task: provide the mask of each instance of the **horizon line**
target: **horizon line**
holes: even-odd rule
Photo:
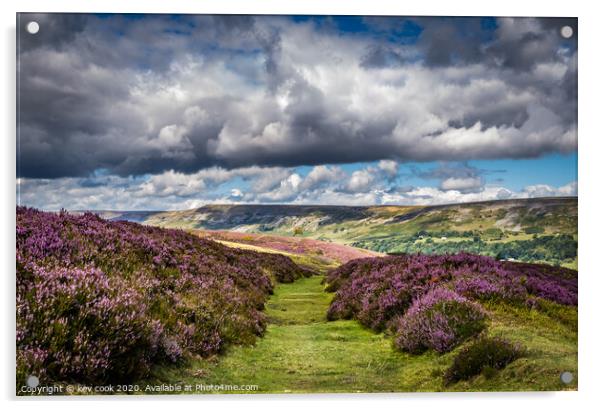
[[[357,205],[317,204],[273,203],[207,203],[200,206],[186,209],[146,209],[140,210],[124,209],[65,209],[51,210],[24,205],[17,204],[17,207],[28,207],[43,211],[54,212],[65,210],[68,212],[89,212],[93,213],[102,212],[136,212],[140,213],[163,212],[181,212],[199,209],[210,206],[263,206],[267,207],[274,206],[307,207],[328,207],[351,208],[395,207],[439,207],[463,205],[470,205],[497,202],[510,202],[540,200],[562,200],[573,199],[578,200],[578,195],[572,196],[546,196],[526,198],[514,198],[485,200],[462,202],[455,202],[432,204],[387,204]]]

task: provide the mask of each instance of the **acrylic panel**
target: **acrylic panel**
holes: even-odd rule
[[[213,15],[18,13],[17,24],[16,395],[260,393],[316,393],[577,390],[577,18],[271,15]]]

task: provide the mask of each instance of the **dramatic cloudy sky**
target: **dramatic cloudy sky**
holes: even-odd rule
[[[522,197],[577,195],[577,19],[264,16],[98,15],[20,14],[19,41],[17,189],[19,203],[46,209],[180,209],[215,203],[429,204]],[[34,36],[25,30],[26,23],[36,20],[41,28]],[[570,39],[560,35],[564,26],[573,28]]]

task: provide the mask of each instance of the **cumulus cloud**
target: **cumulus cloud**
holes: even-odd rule
[[[453,190],[459,191],[463,193],[473,193],[480,192],[485,184],[485,178],[482,176],[487,172],[465,163],[455,163],[442,162],[438,167],[425,171],[414,170],[414,174],[419,177],[426,179],[434,179],[439,180],[439,188],[444,191]]]
[[[300,185],[300,188],[304,190],[309,190],[335,183],[336,182],[342,180],[345,176],[345,174],[340,167],[333,166],[329,167],[330,166],[317,165],[308,174]]]
[[[559,196],[576,196],[578,187],[576,181],[570,183],[563,186],[558,187],[554,187],[549,185],[543,184],[531,185],[524,188],[522,192],[522,196],[529,197],[536,197]]]
[[[192,177],[171,170],[162,174],[154,175],[147,181],[142,184],[140,191],[136,194],[143,196],[158,196],[160,197],[178,195],[179,196],[189,196],[202,191],[205,189],[205,183],[204,179]]]
[[[494,200],[517,199],[540,197],[565,196],[574,196],[577,194],[575,181],[566,185],[558,187],[547,185],[527,186],[519,191],[513,191],[503,187],[490,185],[486,185],[477,191],[473,190],[465,190],[453,189],[445,190],[440,188],[430,187],[415,187],[410,190],[400,194],[384,194],[380,203],[385,204],[429,205],[456,203],[463,203]]]
[[[285,179],[281,180],[279,186],[267,192],[260,192],[257,196],[258,199],[263,202],[275,202],[279,203],[292,201],[297,195],[302,179],[300,175],[294,172]]]
[[[346,191],[353,192],[357,193],[362,192],[366,192],[370,191],[374,183],[376,178],[374,172],[372,168],[368,169],[358,170],[352,173],[351,177],[346,185]]]
[[[144,17],[46,14],[33,16],[42,23],[38,36],[19,36],[19,118],[20,152],[17,176],[32,179],[88,176],[99,170],[122,177],[160,175],[146,187],[158,195],[169,195],[174,188],[187,194],[204,186],[173,180],[163,188],[161,178],[176,178],[176,173],[192,175],[205,169],[281,168],[384,160],[375,168],[394,177],[396,162],[512,158],[532,158],[555,152],[573,152],[576,148],[576,38],[565,40],[557,34],[561,24],[570,24],[576,32],[576,20],[505,18],[494,19],[370,18],[370,26],[378,26],[372,34],[350,33],[311,21],[297,22],[281,16],[152,16]],[[303,178],[296,187],[290,169],[256,182],[258,192],[270,184],[285,196],[287,190],[311,189],[336,177],[321,168],[310,180]],[[367,193],[375,182],[372,172],[360,169],[345,188],[352,193]],[[399,28],[411,23],[416,27],[415,44],[382,40],[399,34]],[[451,180],[439,187],[445,189],[461,182]],[[19,31],[30,18],[22,15]],[[471,176],[461,178],[467,186]],[[290,177],[287,187],[280,183]]]
[[[394,204],[430,204],[577,194],[577,182],[561,186],[534,184],[515,190],[501,186],[503,180],[489,180],[490,173],[469,164],[471,160],[537,158],[550,153],[571,153],[577,150],[577,19],[528,18],[337,17],[297,21],[285,16],[184,16],[152,15],[137,19],[127,15],[21,14],[19,18],[18,76],[19,138],[17,165],[19,203],[47,209],[177,209],[197,207],[207,203],[277,203],[357,205]],[[41,31],[33,37],[25,32],[25,24],[33,18],[40,23]],[[366,31],[348,32],[346,18],[360,21]],[[570,40],[560,37],[559,29],[570,24],[575,34]],[[436,167],[411,169],[410,162],[438,162]]]
[[[304,174],[293,168],[274,168],[252,167],[229,169],[214,167],[188,174],[170,170],[160,174],[142,177],[123,177],[101,173],[89,178],[72,177],[49,179],[22,178],[18,180],[19,204],[50,210],[57,210],[61,208],[101,210],[119,209],[124,210],[148,210],[193,208],[212,203],[272,203],[350,205],[427,205],[488,200],[553,196],[577,196],[577,181],[561,186],[553,186],[544,184],[530,185],[516,191],[497,185],[488,184],[481,179],[451,177],[442,179],[440,186],[401,186],[387,175],[386,170],[377,163],[353,171],[334,166],[316,166]],[[442,176],[450,173],[453,166],[447,164],[431,170],[431,174]],[[459,173],[465,172],[464,164],[456,165]],[[244,182],[232,186],[233,181]]]
[[[385,189],[386,185],[393,183],[398,175],[399,164],[395,161],[391,160],[381,160],[374,166],[369,166],[352,172],[350,176],[345,183],[339,184],[338,190],[348,193],[366,193],[375,190],[381,190]]]
[[[396,177],[398,172],[399,166],[398,162],[391,160],[381,160],[378,164],[379,169],[385,173],[387,177],[393,178]]]
[[[443,180],[441,183],[441,189],[446,191],[449,190],[457,190],[463,192],[477,191],[481,189],[483,184],[483,180],[477,177],[461,178],[457,178],[454,177]]]
[[[234,189],[231,189],[230,196],[234,198],[239,198],[243,197],[243,194],[241,190],[236,188],[232,188]]]

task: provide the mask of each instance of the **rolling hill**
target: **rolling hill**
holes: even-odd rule
[[[575,268],[577,264],[577,198],[573,197],[508,200],[432,206],[378,206],[366,207],[356,206],[282,205],[209,205],[185,211],[98,212],[102,217],[113,220],[127,220],[157,226],[198,230],[229,230],[239,232],[302,237],[343,244],[383,253],[413,253],[440,254],[464,251],[510,260],[541,262]]]

